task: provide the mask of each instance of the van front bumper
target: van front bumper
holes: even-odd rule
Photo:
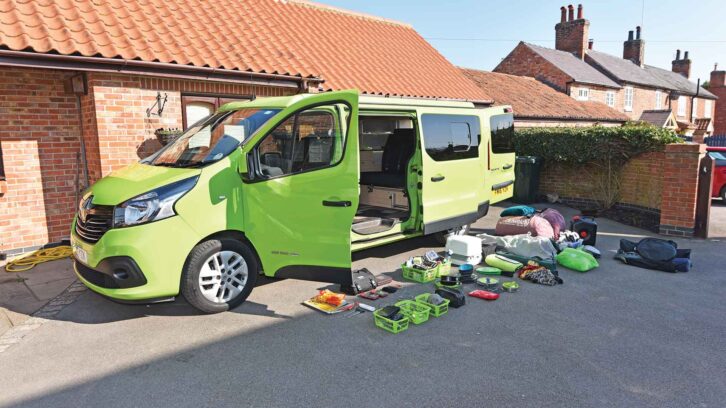
[[[110,229],[95,244],[84,241],[75,233],[75,219],[71,230],[71,243],[74,250],[74,268],[77,276],[88,288],[106,297],[123,302],[133,302],[173,297],[179,294],[181,274],[187,257],[191,250],[198,241],[198,236],[181,217],[175,216],[167,219],[132,227]],[[85,256],[78,256],[81,250]]]

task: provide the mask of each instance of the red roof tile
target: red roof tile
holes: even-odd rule
[[[514,112],[515,118],[532,118],[601,121],[627,121],[629,117],[601,103],[592,101],[578,101],[549,87],[533,78],[527,77],[462,68],[462,72],[494,99],[495,103],[512,105]]]
[[[362,93],[483,100],[491,98],[468,80],[409,25],[299,0],[142,0],[134,1],[112,0],[0,0],[0,49],[126,59],[309,77],[323,77],[325,89],[358,88]]]

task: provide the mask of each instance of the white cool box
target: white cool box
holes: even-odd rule
[[[447,239],[446,246],[446,250],[451,258],[452,264],[457,265],[466,264],[466,263],[474,265],[481,263],[482,259],[482,239],[472,236],[465,235],[463,236],[452,236]]]

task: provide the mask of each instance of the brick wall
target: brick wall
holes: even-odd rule
[[[713,118],[714,118],[714,134],[717,135],[726,134],[726,71],[712,71],[710,81],[710,86],[709,91],[714,94],[719,98],[715,103]]]
[[[620,194],[616,207],[642,212],[648,217],[655,216],[659,232],[667,235],[690,236],[694,233],[699,161],[703,154],[703,146],[695,144],[672,144],[665,147],[664,151],[647,153],[632,159],[622,168]],[[567,204],[582,208],[592,208],[596,203],[594,199],[600,187],[597,181],[602,172],[600,168],[590,165],[571,167],[559,165],[545,164],[541,175],[540,194],[556,193]]]
[[[3,68],[0,72],[0,140],[7,182],[7,193],[0,195],[0,252],[17,253],[67,238],[76,206],[76,174],[80,169],[77,157],[81,149],[81,136],[85,144],[89,177],[92,182],[119,168],[149,155],[160,147],[154,135],[156,128],[182,127],[182,94],[279,96],[294,93],[296,89],[188,80],[175,80],[151,77],[87,72],[88,94],[81,97],[79,106],[75,95],[64,93],[64,79],[75,74],[60,71],[18,68]],[[155,103],[157,92],[168,95],[163,115],[147,117],[146,110]],[[83,124],[82,135],[78,120]]]
[[[666,146],[665,157],[663,165],[663,183],[669,187],[663,190],[662,200],[660,233],[664,234],[684,236],[692,236],[694,232],[697,194],[698,189],[699,163],[702,156],[705,152],[705,145],[693,144],[675,144]]]
[[[159,128],[182,128],[182,94],[206,94],[219,96],[244,95],[269,96],[279,96],[295,93],[296,89],[267,87],[242,84],[232,84],[187,80],[176,80],[138,76],[91,73],[88,78],[89,87],[88,104],[93,107],[89,116],[94,118],[94,126],[90,128],[96,132],[90,137],[97,140],[98,149],[89,155],[89,167],[93,167],[92,181],[106,175],[112,171],[154,153],[160,146],[153,132]],[[155,115],[147,116],[146,109],[154,105],[158,91],[168,97],[161,117]]]
[[[504,73],[514,75],[533,77],[561,92],[567,93],[567,83],[572,79],[546,60],[531,50],[525,45],[521,43],[503,60],[494,70],[494,72]]]
[[[75,96],[64,92],[63,80],[70,74],[57,71],[5,68],[0,71],[0,140],[7,183],[7,192],[0,196],[0,252],[22,249],[60,240],[67,236],[74,208],[76,191],[75,182],[79,164],[77,157],[80,151],[79,113]]]

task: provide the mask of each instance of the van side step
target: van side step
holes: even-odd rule
[[[394,218],[366,218],[366,219],[359,221],[352,225],[352,231],[360,235],[369,235],[387,231],[393,228],[399,221],[398,219]]]

